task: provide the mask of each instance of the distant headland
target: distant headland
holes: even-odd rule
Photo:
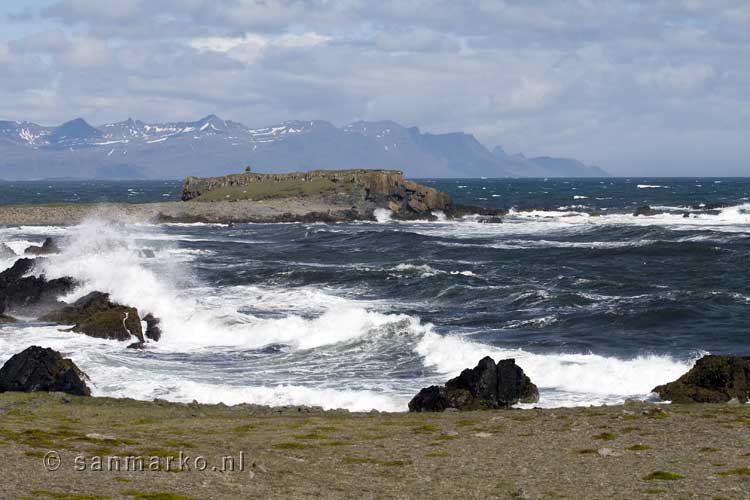
[[[160,222],[200,222],[213,223],[336,222],[390,218],[405,220],[415,219],[434,220],[442,217],[453,218],[474,214],[488,222],[499,222],[505,210],[459,205],[454,203],[450,196],[433,188],[406,179],[403,172],[396,170],[374,170],[360,169],[338,170],[319,170],[281,174],[253,173],[248,167],[245,172],[217,177],[188,177],[183,184],[181,201],[136,204],[118,203],[91,204],[75,203],[61,203],[46,205],[14,205],[0,206],[0,225],[65,225],[76,224],[92,213],[112,213]]]

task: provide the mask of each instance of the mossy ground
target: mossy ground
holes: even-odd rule
[[[0,393],[0,465],[3,471],[0,498],[51,500],[123,499],[160,500],[266,498],[478,498],[579,499],[582,492],[596,492],[595,498],[619,499],[644,498],[749,499],[750,407],[708,406],[703,405],[670,407],[670,419],[650,418],[647,404],[592,409],[508,410],[426,414],[355,414],[294,408],[274,409],[251,406],[205,406],[38,394]],[[135,456],[160,460],[159,467],[137,471],[75,471],[74,457],[85,456],[88,465],[97,455],[121,457]],[[208,470],[168,470],[165,459],[181,455],[206,457]],[[224,456],[238,457],[244,453],[244,470],[212,470]],[[49,449],[58,452],[62,462],[58,471],[45,471],[42,463]],[[734,426],[728,429],[721,426],[730,419]]]
[[[252,200],[259,200],[296,197],[317,196],[335,192],[340,186],[336,183],[328,179],[313,179],[309,181],[294,180],[258,182],[240,186],[231,186],[215,188],[198,197],[195,201],[204,202]]]

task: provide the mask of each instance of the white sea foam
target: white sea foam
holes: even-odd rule
[[[392,211],[388,209],[380,208],[376,208],[373,213],[378,223],[386,223],[392,221]]]
[[[653,387],[674,380],[689,370],[694,361],[686,362],[663,356],[643,356],[627,360],[591,354],[536,354],[520,350],[502,349],[472,342],[456,336],[444,337],[428,331],[414,349],[425,359],[425,364],[434,368],[448,377],[456,376],[464,368],[475,365],[478,360],[485,356],[490,356],[496,359],[514,358],[539,388],[542,392],[539,406],[570,406],[593,400],[613,403],[620,402],[629,397],[646,397]]]
[[[639,184],[637,186],[638,189],[652,189],[669,188],[669,186],[659,185]]]
[[[554,406],[621,401],[625,398],[646,395],[654,386],[675,379],[692,364],[661,356],[647,356],[625,360],[591,354],[537,354],[519,350],[501,349],[452,335],[443,336],[415,317],[387,312],[387,305],[355,301],[315,288],[286,289],[251,286],[207,288],[194,279],[187,264],[171,257],[185,254],[155,227],[121,224],[94,218],[68,230],[62,243],[62,254],[49,256],[40,270],[50,277],[69,275],[81,281],[83,286],[67,297],[71,300],[91,290],[109,292],[115,301],[135,306],[143,313],[150,312],[162,318],[163,340],[149,344],[157,359],[138,358],[139,354],[125,351],[122,343],[59,332],[55,327],[28,326],[5,329],[0,337],[0,362],[31,344],[53,347],[72,357],[93,379],[95,394],[149,399],[157,397],[180,401],[274,404],[311,404],[331,408],[404,410],[408,396],[426,384],[444,381],[488,354],[496,359],[514,357],[542,391],[541,406]],[[367,348],[394,341],[393,331],[437,374],[427,378],[402,381],[358,382],[357,387],[335,386],[336,380],[326,375],[324,384],[279,383],[262,385],[245,383],[235,375],[242,365],[222,370],[193,362],[193,356],[229,349],[245,351],[281,344],[286,351],[300,357],[328,346],[362,343],[366,360]],[[467,232],[512,231],[521,226],[546,226],[549,233],[549,222],[527,221],[493,225],[455,222],[416,226],[438,231]],[[143,259],[138,253],[151,240],[160,242],[156,259]],[[580,225],[584,218],[558,216],[552,227],[565,228]],[[399,272],[441,272],[429,266],[402,264],[394,269]],[[748,216],[740,207],[721,211],[722,218],[746,220]],[[472,271],[447,271],[471,277]],[[181,360],[170,360],[177,353]],[[598,221],[606,217],[584,219]]]

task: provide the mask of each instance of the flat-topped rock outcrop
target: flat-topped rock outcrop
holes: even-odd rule
[[[355,212],[368,213],[377,208],[388,208],[396,214],[404,216],[429,214],[435,211],[449,211],[452,206],[452,201],[449,195],[432,188],[405,179],[403,172],[396,170],[313,170],[315,171],[278,174],[243,173],[211,178],[188,177],[183,186],[182,201],[205,201],[209,202],[275,199],[287,197],[318,198],[339,205],[350,205]]]

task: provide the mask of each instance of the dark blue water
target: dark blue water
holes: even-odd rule
[[[105,289],[122,301],[165,317],[165,339],[142,354],[127,352],[119,346],[76,339],[77,345],[53,330],[33,326],[21,336],[0,337],[0,350],[12,351],[33,340],[66,347],[95,375],[107,380],[99,392],[106,394],[208,401],[318,404],[356,408],[399,409],[419,387],[442,380],[486,356],[515,357],[542,389],[542,405],[608,403],[647,394],[653,386],[677,378],[704,352],[750,355],[750,179],[645,179],[455,180],[424,180],[450,193],[460,203],[512,208],[501,224],[482,224],[470,218],[455,222],[205,225],[160,225],[93,220],[77,228],[11,228],[0,230],[0,238],[17,248],[52,233],[62,240],[65,252],[48,263],[47,274],[73,274],[93,289]],[[161,201],[165,193],[178,198],[179,182],[101,183],[90,191],[74,184],[64,189],[25,186],[48,202],[64,201],[65,190],[94,200],[129,201],[134,188],[148,201]],[[7,185],[0,185],[0,203],[20,199]],[[631,215],[635,207],[649,205],[659,213],[648,217]],[[146,247],[156,251],[157,259],[143,259],[137,252]],[[144,378],[149,382],[132,384],[133,377]]]
[[[418,181],[449,193],[457,203],[491,207],[528,209],[532,208],[555,209],[579,205],[595,210],[628,209],[645,204],[669,206],[691,206],[703,203],[724,204],[741,204],[750,198],[750,178],[661,178],[555,179],[419,179]],[[79,181],[60,181],[30,181],[0,182],[0,204],[27,204],[73,202],[89,203],[106,202],[141,203],[180,200],[182,181],[172,180],[144,181],[115,181],[97,180]]]
[[[107,202],[130,203],[142,203],[180,200],[182,182],[173,180],[151,181],[130,180],[126,181],[87,180],[83,181],[63,180],[53,181],[0,181],[0,205],[9,204],[82,203],[102,203]]]

